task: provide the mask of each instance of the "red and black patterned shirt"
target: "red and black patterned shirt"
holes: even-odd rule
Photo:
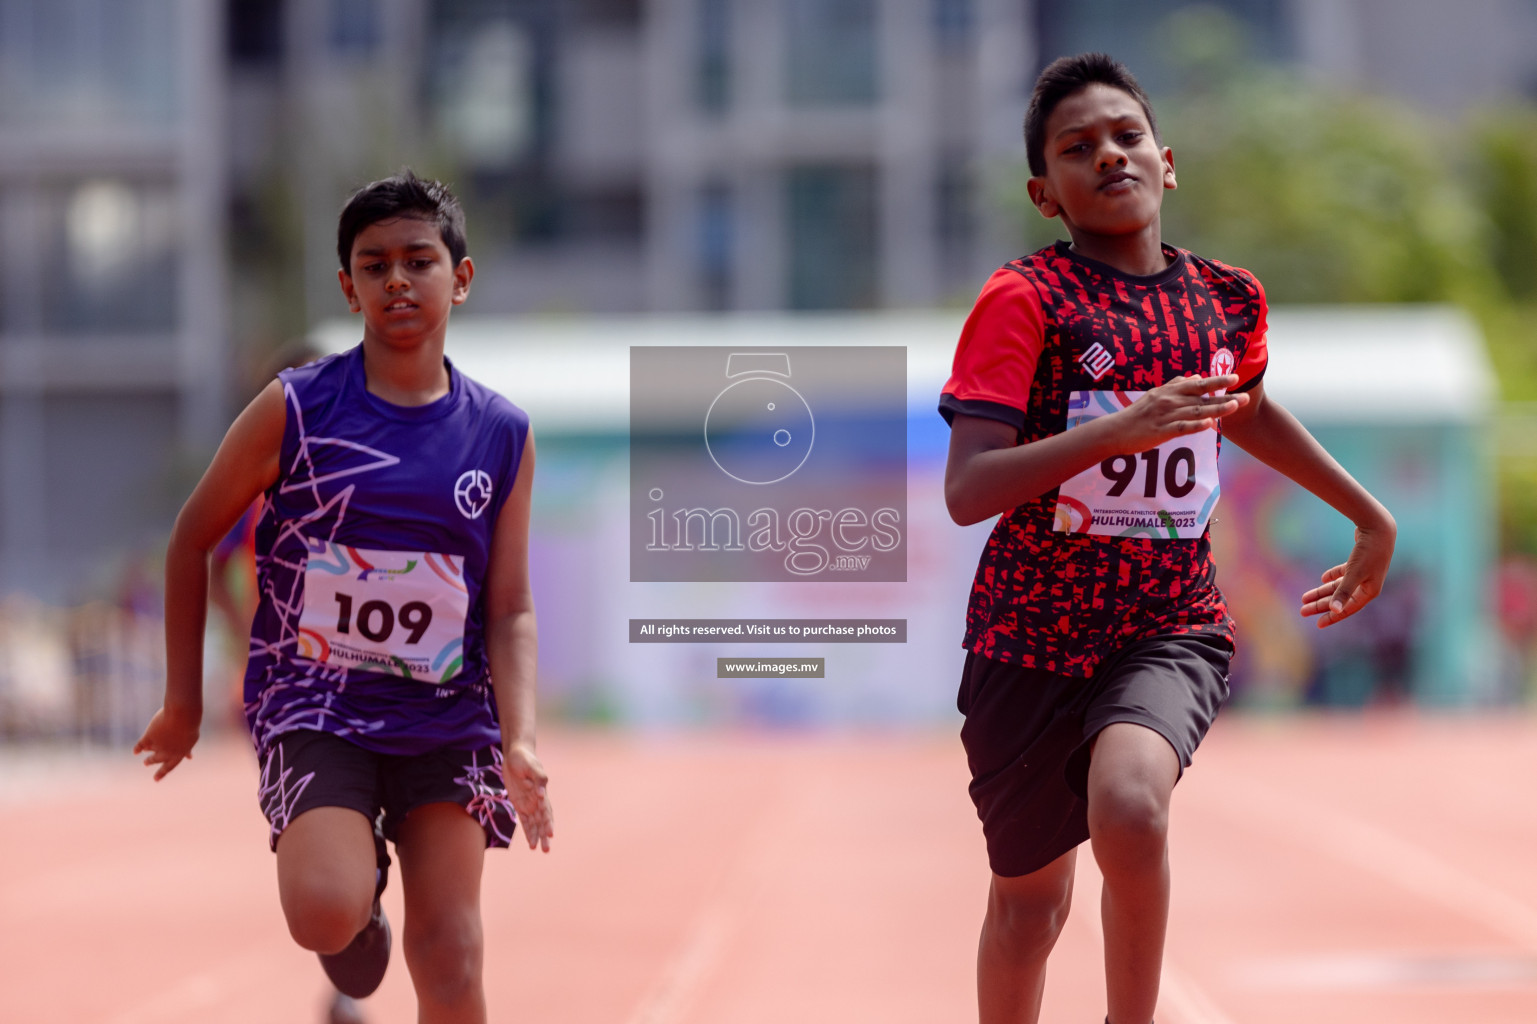
[[[1131,276],[1072,251],[1062,241],[998,269],[984,287],[963,329],[939,411],[949,423],[957,413],[1002,421],[1016,428],[1021,445],[1067,430],[1072,393],[1123,394],[1148,390],[1175,377],[1238,373],[1237,392],[1254,386],[1266,367],[1266,299],[1258,280],[1244,271],[1164,245],[1171,265],[1150,277]],[[1216,581],[1208,537],[1106,536],[1064,531],[1058,527],[1058,488],[1001,515],[982,553],[967,611],[966,648],[996,660],[1066,675],[1091,676],[1100,661],[1127,642],[1152,636],[1197,632],[1233,639],[1233,628]]]

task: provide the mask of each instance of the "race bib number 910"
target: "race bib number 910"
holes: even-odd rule
[[[1054,531],[1109,536],[1166,539],[1197,539],[1204,533],[1220,492],[1217,463],[1217,432],[1207,430],[1177,437],[1140,453],[1115,455],[1065,481],[1060,487],[1054,525]],[[1067,430],[1126,408],[1143,393],[1126,391],[1073,391],[1069,398]]]
[[[463,556],[365,549],[305,538],[309,549],[306,563],[304,602],[299,625],[299,658],[439,684],[451,680],[462,668],[464,630],[469,601],[463,575]]]

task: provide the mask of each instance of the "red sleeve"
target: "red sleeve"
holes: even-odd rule
[[[999,420],[1020,428],[1024,423],[1031,385],[1044,341],[1044,318],[1038,292],[1028,277],[1006,266],[995,272],[982,290],[962,330],[953,363],[951,376],[944,386],[939,411],[949,423],[956,412]]]
[[[1244,274],[1255,290],[1258,309],[1256,324],[1244,348],[1242,357],[1233,371],[1239,376],[1239,383],[1228,391],[1234,393],[1245,391],[1253,387],[1263,375],[1268,363],[1268,303],[1262,284],[1251,274]]]

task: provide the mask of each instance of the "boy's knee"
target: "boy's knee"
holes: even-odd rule
[[[363,903],[333,890],[316,887],[310,890],[284,891],[282,900],[285,916],[291,936],[301,947],[322,954],[336,953],[345,948],[368,923],[371,912],[371,903]]]
[[[343,808],[325,806],[311,809],[297,816],[277,842],[277,870],[280,902],[292,937],[301,947],[323,954],[339,952],[369,923],[376,886],[376,855],[371,827],[363,814]]]
[[[482,930],[477,915],[462,915],[412,927],[409,921],[404,941],[404,950],[414,983],[420,995],[437,1004],[453,1004],[480,983],[482,959]]]
[[[1009,884],[1012,880],[995,880],[990,890],[985,926],[989,938],[1001,944],[1015,956],[1026,957],[1043,956],[1053,948],[1067,919],[1071,903],[1071,875],[1059,884],[1023,886]]]
[[[1091,789],[1088,804],[1088,822],[1096,856],[1103,868],[1108,858],[1112,865],[1135,867],[1145,861],[1161,864],[1166,845],[1168,826],[1168,797],[1159,787],[1134,779],[1124,779]]]

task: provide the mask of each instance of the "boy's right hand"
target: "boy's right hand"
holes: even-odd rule
[[[201,716],[188,713],[173,713],[162,707],[155,714],[133,749],[133,754],[149,753],[144,762],[145,766],[159,765],[153,779],[158,782],[184,759],[191,759],[193,747],[199,738]]]
[[[1249,394],[1220,395],[1211,393],[1235,386],[1240,381],[1237,375],[1230,374],[1216,377],[1176,377],[1162,385],[1147,391],[1127,408],[1105,420],[1116,420],[1118,451],[1141,452],[1173,438],[1213,428],[1219,419],[1244,407],[1249,401]]]

